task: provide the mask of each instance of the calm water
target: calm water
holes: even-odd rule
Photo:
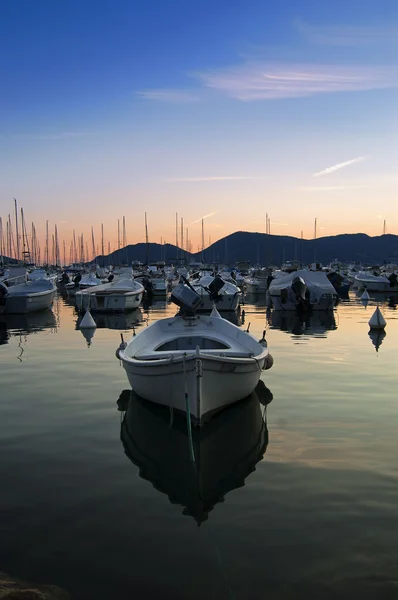
[[[266,385],[264,406],[253,397],[214,418],[195,439],[200,475],[196,477],[189,462],[185,428],[177,418],[170,428],[168,410],[159,410],[129,394],[127,378],[114,353],[122,333],[175,312],[174,307],[161,302],[127,317],[101,317],[90,346],[76,326],[77,320],[73,307],[58,299],[51,313],[0,318],[1,399],[0,404],[0,569],[24,579],[57,584],[69,591],[73,599],[184,598],[228,599],[289,598],[398,598],[397,566],[398,490],[397,432],[398,420],[398,313],[393,301],[384,300],[382,309],[387,322],[385,339],[370,339],[367,324],[376,303],[372,299],[366,309],[353,294],[349,301],[341,302],[333,315],[317,315],[305,324],[288,315],[267,315],[263,301],[250,297],[245,306],[245,325],[260,338],[264,328],[276,364],[262,376]],[[127,414],[122,410],[130,397]]]

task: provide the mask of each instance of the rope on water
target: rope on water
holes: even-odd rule
[[[184,382],[185,390],[186,413],[187,417],[187,427],[189,443],[189,447],[191,459],[194,464],[195,462],[195,457],[193,445],[192,432],[192,428],[190,410],[190,405],[189,401],[187,384],[186,365],[186,355],[184,352],[183,359]]]
[[[226,589],[227,587],[228,594],[231,599],[231,600],[235,600],[235,595],[232,590],[228,580],[226,572],[223,565],[220,552],[211,533],[210,527],[208,527],[207,530],[208,531],[208,535],[211,541],[214,548],[217,559],[223,578]]]

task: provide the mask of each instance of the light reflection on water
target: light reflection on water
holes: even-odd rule
[[[217,422],[203,447],[207,462],[202,463],[201,481],[210,505],[217,501],[199,530],[193,517],[182,516],[183,499],[192,500],[192,487],[186,487],[182,461],[174,471],[171,447],[167,445],[168,422],[158,422],[158,413],[143,404],[142,429],[137,415],[133,417],[129,453],[142,463],[137,467],[127,457],[117,402],[128,381],[114,354],[120,340],[161,317],[174,315],[175,307],[163,301],[129,315],[96,316],[98,327],[89,346],[78,329],[79,318],[72,306],[57,298],[53,311],[34,315],[0,317],[0,358],[2,386],[0,405],[0,532],[0,567],[25,579],[53,582],[68,589],[76,599],[148,597],[199,598],[307,598],[309,594],[353,598],[367,593],[374,598],[396,593],[393,583],[398,555],[396,541],[398,489],[397,485],[396,436],[398,422],[396,361],[398,345],[396,301],[375,295],[365,307],[355,294],[341,302],[333,315],[315,314],[305,320],[289,314],[267,314],[265,302],[246,302],[238,321],[260,339],[264,328],[275,363],[262,377],[275,398],[266,410],[267,450],[256,465],[241,456],[251,457],[252,440],[242,433],[233,417],[224,412],[219,423],[228,422],[217,435]],[[379,302],[387,321],[386,336],[370,336],[367,322]],[[242,405],[234,411],[243,419]]]

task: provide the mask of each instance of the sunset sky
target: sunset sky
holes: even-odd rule
[[[315,216],[318,220],[318,236],[347,232],[381,235],[385,218],[388,233],[398,233],[397,199],[398,195],[398,0],[336,0],[332,3],[289,0],[280,2],[216,0],[197,2],[186,0],[104,1],[2,0],[0,8],[0,173],[0,214],[4,221],[13,210],[13,196],[24,209],[29,226],[32,220],[43,237],[46,220],[57,225],[61,236],[69,245],[73,229],[88,236],[93,224],[98,245],[101,221],[112,249],[117,245],[117,219],[126,216],[128,243],[144,241],[144,212],[148,215],[150,242],[175,241],[175,213],[184,218],[195,251],[201,240],[201,217],[205,215],[205,244],[237,230],[265,232],[265,212],[271,216],[271,233],[313,237]]]

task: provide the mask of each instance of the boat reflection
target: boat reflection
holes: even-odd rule
[[[267,293],[252,293],[246,292],[244,296],[244,304],[247,304],[263,309],[268,306],[268,298]]]
[[[116,330],[127,330],[132,329],[140,324],[143,320],[143,314],[141,309],[138,308],[128,313],[119,313],[111,314],[91,313],[98,329],[102,328]],[[85,314],[80,314],[77,319],[76,324],[76,329],[80,329],[80,324]]]
[[[182,514],[193,517],[198,525],[207,520],[209,513],[217,503],[223,502],[226,494],[234,489],[244,486],[245,480],[255,469],[256,464],[263,458],[268,444],[268,434],[264,408],[272,399],[272,394],[261,380],[255,391],[246,399],[222,411],[202,428],[195,428],[192,432],[195,464],[191,459],[186,419],[181,414],[174,414],[166,407],[157,405],[140,398],[131,390],[122,391],[118,401],[119,410],[126,411],[121,426],[121,439],[126,455],[139,469],[140,476],[151,482],[158,491],[166,494],[172,504],[181,504],[184,508]]]
[[[311,313],[299,315],[296,311],[272,311],[268,318],[269,325],[274,329],[278,329],[297,336],[303,335],[324,336],[329,331],[337,329],[334,312],[332,311],[315,311]]]
[[[15,314],[4,314],[0,315],[0,344],[7,344],[10,337],[18,335],[27,335],[45,330],[57,330],[57,319],[51,309],[35,313]]]

